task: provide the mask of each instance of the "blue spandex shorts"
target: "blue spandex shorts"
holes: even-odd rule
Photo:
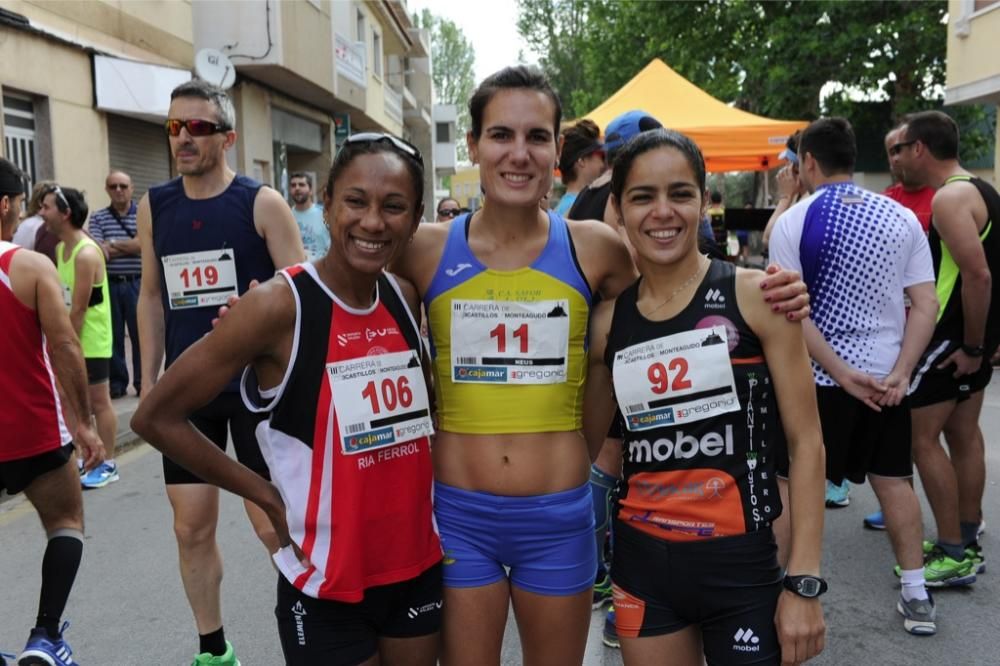
[[[597,563],[594,533],[595,525],[591,491],[588,483],[574,489],[540,496],[502,496],[456,488],[435,482],[435,516],[445,553],[443,573],[445,587],[461,588],[485,586],[507,578],[516,586],[529,592],[552,596],[566,596],[580,593],[593,587]]]

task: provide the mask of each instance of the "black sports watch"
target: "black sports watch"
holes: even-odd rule
[[[969,356],[976,358],[984,356],[985,350],[983,346],[979,345],[974,346],[972,345],[962,344],[961,348],[964,353]]]
[[[824,579],[817,576],[807,575],[786,575],[783,580],[783,586],[790,591],[804,598],[817,598],[828,590],[828,584]]]

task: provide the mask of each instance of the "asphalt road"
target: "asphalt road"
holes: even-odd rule
[[[179,581],[169,508],[164,494],[159,455],[144,444],[119,457],[123,480],[104,489],[85,493],[87,536],[83,563],[65,616],[73,623],[66,636],[83,666],[188,665],[198,644],[193,622]],[[949,664],[956,666],[1000,664],[996,635],[1000,625],[1000,574],[993,573],[994,559],[972,589],[939,591],[939,634],[923,639],[906,634],[894,609],[899,587],[891,571],[893,560],[886,535],[861,529],[861,518],[876,506],[868,486],[853,488],[851,506],[826,512],[824,571],[832,587],[824,599],[828,632],[826,652],[811,663],[821,665],[872,664],[876,665]],[[226,570],[223,593],[226,630],[245,666],[282,664],[273,615],[276,575],[244,516],[241,502],[224,493],[219,530]],[[17,652],[22,647],[36,611],[44,537],[32,507],[19,497],[0,503],[0,651]],[[983,543],[988,559],[1000,551],[1000,488],[1000,379],[989,388],[981,424],[987,440],[988,478],[984,505],[988,527]],[[585,664],[621,664],[619,653],[600,645],[601,614],[595,611]],[[504,647],[503,664],[521,663],[516,627],[511,616]]]

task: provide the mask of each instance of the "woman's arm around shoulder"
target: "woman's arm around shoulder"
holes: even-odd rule
[[[635,280],[638,275],[627,247],[622,239],[609,225],[593,220],[566,220],[581,267],[592,290],[599,293],[606,299],[613,299]]]

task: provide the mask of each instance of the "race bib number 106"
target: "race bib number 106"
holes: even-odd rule
[[[326,365],[336,413],[343,454],[358,454],[435,434],[429,411],[429,402],[423,372],[419,364],[417,352],[412,350],[364,357]]]
[[[670,335],[623,349],[615,354],[613,377],[615,390],[628,430],[633,432],[705,419],[740,408],[729,355],[726,328],[719,326]]]

